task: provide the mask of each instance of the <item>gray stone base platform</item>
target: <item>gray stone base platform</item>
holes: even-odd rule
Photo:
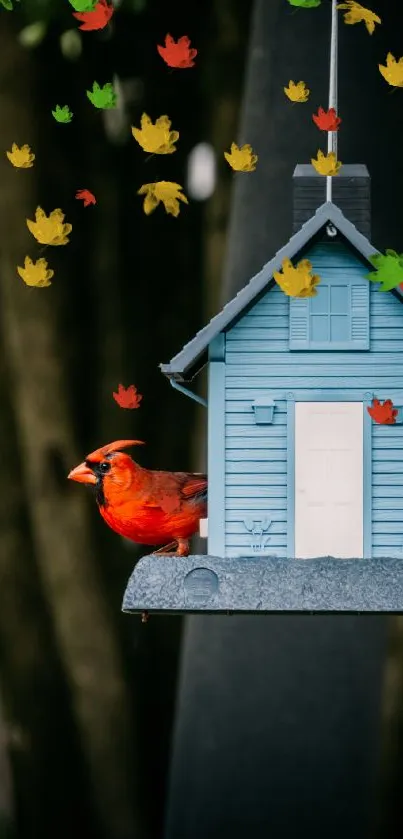
[[[357,559],[338,559],[327,557],[312,559],[282,559],[271,557],[220,558],[211,556],[178,557],[155,555],[147,555],[139,560],[129,580],[122,606],[123,612],[222,613],[403,613],[403,558]]]

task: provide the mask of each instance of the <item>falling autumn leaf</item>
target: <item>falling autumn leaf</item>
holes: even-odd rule
[[[156,182],[142,185],[137,194],[145,195],[143,206],[144,214],[149,215],[154,211],[160,202],[162,202],[167,213],[177,217],[180,211],[180,206],[179,201],[182,201],[188,205],[188,198],[181,192],[183,188],[181,185],[171,182],[163,181]]]
[[[66,245],[69,241],[68,236],[72,229],[72,225],[68,223],[64,223],[64,214],[61,209],[56,209],[52,211],[48,218],[40,206],[38,206],[35,215],[35,223],[27,218],[26,222],[29,230],[40,244],[57,246],[58,245]]]
[[[83,206],[86,207],[91,204],[96,205],[96,199],[92,192],[87,189],[82,190],[78,190],[75,196],[76,199],[83,200]]]
[[[256,163],[258,159],[258,156],[252,152],[252,148],[250,144],[246,144],[239,148],[236,143],[232,143],[230,153],[224,151],[224,157],[234,171],[245,172],[251,172],[256,170]]]
[[[289,82],[289,86],[283,88],[286,95],[292,102],[297,102],[301,103],[307,101],[309,97],[310,91],[306,86],[305,82],[301,81],[294,83],[291,79]]]
[[[98,0],[69,0],[70,3],[76,11],[81,12],[87,12],[93,10],[97,4]]]
[[[165,47],[157,45],[158,52],[168,66],[175,68],[179,68],[183,69],[193,67],[196,63],[192,60],[196,57],[198,50],[190,47],[190,40],[187,35],[180,37],[176,43],[171,35],[167,33],[165,40]]]
[[[188,199],[182,192],[182,186],[172,182],[160,181],[149,184],[145,184],[138,190],[138,194],[146,194],[143,204],[143,210],[146,215],[151,214],[156,208],[161,201],[167,213],[177,217],[180,211],[180,206],[179,201],[182,201],[188,205]]]
[[[337,131],[342,120],[336,113],[335,108],[330,108],[327,112],[321,107],[319,106],[317,114],[313,114],[312,118],[317,127],[322,131],[331,132]]]
[[[354,24],[364,22],[367,30],[370,35],[374,32],[376,23],[381,24],[381,19],[374,12],[362,6],[354,0],[346,0],[346,2],[337,5],[338,9],[348,10],[344,15],[344,22],[347,24]]]
[[[378,66],[382,75],[389,84],[390,85],[396,87],[403,87],[403,56],[397,61],[391,53],[387,53],[386,66],[379,64]]]
[[[288,0],[289,4],[293,6],[304,8],[318,7],[320,5],[321,1],[322,0]]]
[[[316,171],[320,174],[326,176],[335,176],[339,173],[342,163],[338,161],[334,152],[329,152],[325,155],[321,150],[318,150],[317,159],[312,158],[311,162]]]
[[[13,10],[13,2],[15,2],[15,0],[0,0],[1,5],[7,10]],[[19,0],[16,1],[19,2]]]
[[[273,277],[282,290],[287,296],[294,297],[311,297],[316,296],[317,292],[316,287],[320,281],[319,275],[312,275],[312,265],[310,261],[305,259],[301,261],[294,267],[290,259],[286,258],[282,262],[282,272],[273,272]]]
[[[93,9],[85,12],[72,12],[73,16],[83,24],[78,28],[83,31],[91,31],[100,30],[106,27],[115,11],[113,5],[109,5],[106,0],[99,0]]]
[[[13,142],[11,152],[9,151],[6,152],[8,158],[14,167],[19,168],[31,168],[35,159],[35,154],[31,152],[29,145],[24,145],[20,148]]]
[[[70,123],[73,117],[73,113],[70,111],[68,106],[66,105],[62,107],[57,104],[55,110],[51,112],[55,120],[61,123]]]
[[[26,285],[33,287],[46,287],[51,285],[50,280],[53,276],[55,272],[51,269],[48,269],[48,263],[43,257],[34,262],[32,261],[29,256],[25,256],[24,268],[17,266],[17,271],[21,278],[22,278]]]
[[[367,278],[372,282],[382,283],[378,291],[386,292],[399,286],[403,281],[403,254],[399,254],[395,251],[391,249],[387,249],[384,254],[376,254],[370,257],[369,260],[376,270],[368,274]]]
[[[117,99],[117,95],[114,90],[112,83],[107,83],[102,87],[94,80],[92,91],[85,91],[88,98],[94,106],[99,109],[111,109],[116,107]]]
[[[141,130],[132,126],[132,134],[144,151],[155,154],[170,154],[176,151],[175,143],[179,138],[179,132],[175,131],[170,131],[171,122],[168,116],[164,115],[158,118],[154,125],[147,114],[143,113],[141,120]]]
[[[367,410],[372,419],[378,424],[395,424],[398,413],[398,409],[394,408],[392,400],[388,399],[381,403],[377,398],[373,398],[372,403],[372,407],[367,406]]]
[[[163,496],[162,494],[159,499],[159,505],[163,511],[167,515],[171,515],[174,511],[179,509],[180,503],[176,493],[168,494],[166,491]]]
[[[133,384],[125,388],[122,384],[118,384],[118,392],[113,392],[113,397],[117,403],[121,408],[130,409],[134,409],[139,407],[142,399],[142,395],[138,393],[136,388]]]

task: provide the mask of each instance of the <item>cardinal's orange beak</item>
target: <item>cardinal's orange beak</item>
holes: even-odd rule
[[[68,479],[69,479],[89,485],[94,485],[97,483],[97,479],[92,469],[87,466],[85,462],[72,469],[68,475]]]

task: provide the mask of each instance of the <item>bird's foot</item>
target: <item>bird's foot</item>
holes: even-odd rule
[[[180,539],[179,539],[154,552],[156,554],[167,556],[182,556],[184,557],[189,555],[189,541],[186,539]],[[176,550],[174,551],[167,550],[174,545],[176,545]]]
[[[175,555],[175,552],[171,551],[169,551],[169,549],[175,546],[177,546],[177,541],[170,543],[163,547],[153,552],[154,555]]]
[[[186,539],[178,539],[177,555],[179,556],[183,556],[184,557],[189,555],[189,541]]]

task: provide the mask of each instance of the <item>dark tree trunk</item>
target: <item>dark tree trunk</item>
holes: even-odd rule
[[[37,154],[35,168],[25,171],[14,170],[4,156],[1,162],[0,214],[3,239],[1,256],[0,319],[5,357],[10,377],[9,393],[15,417],[22,476],[35,555],[57,642],[58,651],[69,686],[70,696],[99,830],[110,838],[125,839],[141,832],[134,761],[135,743],[131,710],[122,667],[121,652],[96,569],[86,496],[66,481],[67,471],[79,459],[66,374],[66,354],[70,336],[64,336],[60,328],[60,283],[63,276],[63,266],[51,248],[46,253],[50,265],[56,267],[54,284],[48,290],[27,289],[16,273],[16,266],[23,263],[25,254],[38,255],[39,248],[27,231],[25,219],[33,217],[37,203],[36,171],[41,169],[41,155],[36,143],[34,95],[35,67],[32,58],[20,48],[14,36],[3,26],[1,39],[2,135],[4,148],[10,148],[12,141],[28,142]],[[49,181],[52,176],[51,164],[48,170]]]
[[[0,425],[2,486],[0,510],[0,665],[5,726],[1,733],[11,759],[16,833],[29,839],[51,839],[56,833],[66,839],[71,835],[79,817],[88,832],[90,826],[85,808],[85,785],[78,768],[79,754],[69,707],[68,693],[54,642],[51,623],[42,593],[32,550],[30,529],[27,521],[23,488],[21,482],[18,448],[8,394],[12,384],[2,365],[0,377],[1,398]],[[62,810],[66,816],[60,823]]]

